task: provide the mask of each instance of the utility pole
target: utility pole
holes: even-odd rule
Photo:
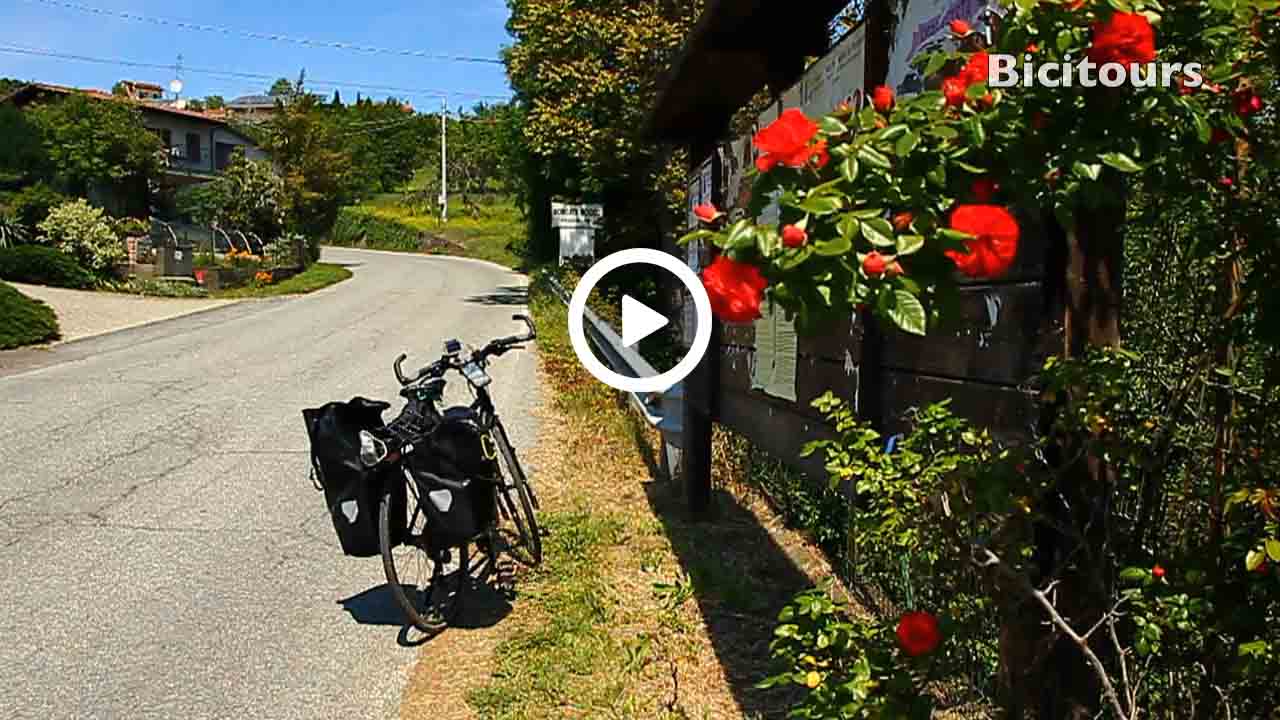
[[[447,171],[447,98],[442,98],[441,129],[441,192],[440,196],[441,208],[441,216],[442,222],[447,222],[448,218],[448,210],[447,206],[448,196]]]

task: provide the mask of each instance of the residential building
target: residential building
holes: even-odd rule
[[[281,105],[287,102],[286,98],[268,95],[249,95],[236,98],[227,103],[225,108],[229,116],[244,122],[262,122],[272,119]]]
[[[159,102],[164,100],[165,89],[158,84],[128,80],[121,80],[113,90],[113,94],[120,94],[129,99],[137,101]]]

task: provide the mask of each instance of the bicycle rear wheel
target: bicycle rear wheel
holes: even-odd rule
[[[408,484],[407,518],[402,543],[393,547],[391,533],[394,508],[391,492],[384,493],[379,506],[379,539],[385,574],[392,594],[410,624],[425,633],[433,635],[442,631],[455,620],[462,604],[462,597],[471,582],[468,544],[453,548],[435,549],[427,541],[427,515],[420,505],[425,498],[421,497],[415,482]]]
[[[515,542],[507,544],[509,553],[518,561],[530,567],[538,566],[542,560],[541,532],[535,514],[536,501],[531,488],[510,444],[501,422],[495,424],[492,434],[503,465],[503,474],[497,492],[501,514],[515,525],[516,536]]]

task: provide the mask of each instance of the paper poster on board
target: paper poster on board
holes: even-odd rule
[[[811,118],[818,118],[830,113],[843,101],[857,108],[864,93],[866,36],[864,25],[845,35],[830,52],[809,67],[798,85],[800,89],[800,109]]]
[[[752,370],[752,389],[793,402],[797,401],[796,381],[798,350],[798,335],[793,322],[787,321],[784,312],[772,303],[766,303],[761,309],[762,317],[754,322],[755,344],[754,366]]]
[[[912,67],[911,61],[921,53],[937,50],[954,50],[958,46],[950,32],[949,23],[956,19],[967,20],[977,32],[986,32],[987,9],[996,9],[998,4],[987,0],[909,0],[897,27],[891,53],[886,83],[901,97],[921,93],[925,88],[925,80],[918,69]]]

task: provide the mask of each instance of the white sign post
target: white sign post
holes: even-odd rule
[[[594,258],[595,231],[601,227],[603,218],[603,204],[569,204],[552,202],[552,229],[558,229],[560,241],[559,262],[563,264],[570,259],[583,256]]]

